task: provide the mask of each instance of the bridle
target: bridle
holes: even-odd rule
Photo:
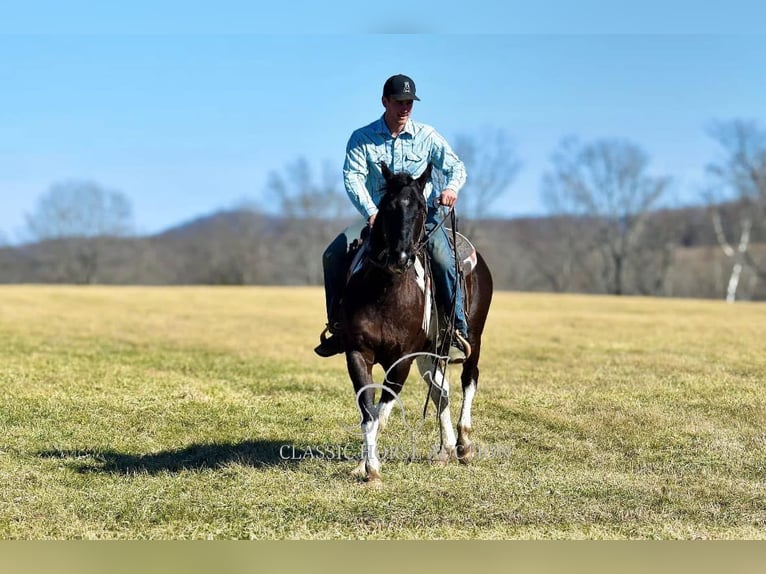
[[[421,256],[432,234],[443,224],[446,217],[430,232],[426,233],[425,229],[427,217],[427,207],[424,211],[417,238],[413,242],[413,250],[414,256],[407,264],[404,268],[404,271],[408,270],[414,263],[417,258]],[[374,267],[385,270],[388,266],[390,252],[387,244],[377,255],[370,254],[368,260]],[[385,255],[385,261],[381,260]]]

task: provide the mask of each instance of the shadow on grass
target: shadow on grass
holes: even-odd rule
[[[238,464],[261,468],[286,466],[297,462],[285,458],[282,453],[289,453],[294,445],[288,441],[257,440],[232,444],[228,443],[194,444],[184,448],[140,455],[129,454],[106,450],[51,450],[37,453],[42,458],[67,460],[70,466],[80,473],[134,474],[139,473],[157,474],[166,472],[175,473],[185,471],[196,471],[210,469],[219,469],[231,464]]]

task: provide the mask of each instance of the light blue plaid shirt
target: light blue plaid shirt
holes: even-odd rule
[[[436,204],[435,200],[447,187],[458,193],[466,181],[465,167],[446,141],[433,127],[409,119],[401,133],[394,139],[383,117],[377,120],[353,132],[348,143],[343,171],[345,188],[353,204],[366,219],[378,212],[377,208],[385,181],[379,164],[383,160],[393,172],[407,172],[416,177],[423,173],[429,162],[433,164],[433,174],[424,191],[429,206]]]

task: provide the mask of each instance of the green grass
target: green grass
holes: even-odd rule
[[[345,430],[359,421],[343,358],[320,359],[311,352],[323,320],[323,295],[315,288],[103,288],[3,286],[0,297],[0,539],[172,539],[483,538],[764,538],[766,497],[765,305],[703,301],[497,293],[487,326],[480,386],[474,406],[474,439],[486,455],[471,466],[434,466],[423,459],[438,437],[432,407],[425,422],[419,419],[426,388],[413,374],[403,393],[408,423],[415,427],[416,461],[397,456],[383,462],[384,489],[370,489],[349,474],[354,462],[316,449],[352,454],[360,448],[360,437]],[[412,435],[396,410],[379,444],[383,450],[409,445]],[[453,413],[456,417],[460,396],[455,369]],[[315,455],[296,460],[280,456],[309,450]]]

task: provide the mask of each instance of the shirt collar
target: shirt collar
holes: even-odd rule
[[[382,115],[378,121],[377,132],[384,135],[392,135],[385,121],[384,115]],[[411,137],[414,136],[413,120],[409,117],[402,131],[398,135],[407,134]]]

